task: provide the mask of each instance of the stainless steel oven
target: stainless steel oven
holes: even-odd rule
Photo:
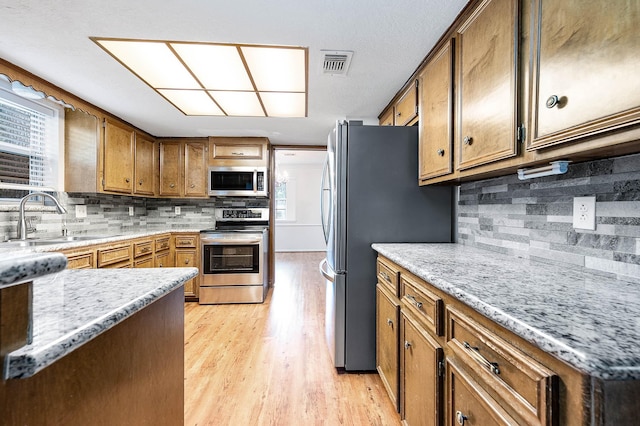
[[[235,208],[216,211],[217,220],[216,229],[201,231],[201,275],[199,297],[199,304],[244,303],[262,303],[266,296],[268,288],[268,222],[262,220],[263,209],[239,209]]]

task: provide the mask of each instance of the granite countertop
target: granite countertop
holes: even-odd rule
[[[640,279],[631,278],[624,280],[590,271],[514,257],[458,244],[408,244],[372,244],[374,250],[443,291],[453,296],[526,340],[578,369],[595,377],[608,380],[640,379]]]
[[[33,320],[32,324],[33,338],[31,343],[6,355],[3,375],[5,379],[25,378],[31,376],[163,296],[182,286],[185,281],[196,276],[199,271],[195,268],[145,268],[143,269],[111,269],[65,270],[33,280]],[[38,259],[41,255],[36,253],[34,259]]]
[[[0,288],[7,287],[29,281],[35,278],[57,272],[66,268],[67,264],[67,260],[64,255],[57,253],[41,253],[37,254],[27,253],[21,253],[9,255],[5,253],[0,263]]]

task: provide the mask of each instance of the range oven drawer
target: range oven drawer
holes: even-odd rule
[[[238,285],[207,287],[200,287],[199,298],[199,304],[216,304],[239,303],[263,303],[265,296],[265,287],[261,284],[259,285],[250,285],[242,286]]]

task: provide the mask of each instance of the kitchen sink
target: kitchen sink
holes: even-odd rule
[[[8,240],[0,244],[0,248],[5,247],[28,247],[50,245],[61,244],[69,242],[94,240],[99,239],[104,237],[96,236],[92,236],[81,235],[77,236],[67,236],[53,237],[38,239],[32,239],[22,240],[18,239]]]

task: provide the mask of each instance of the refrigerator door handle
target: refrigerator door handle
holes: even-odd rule
[[[325,191],[329,191],[329,195],[331,196],[331,188],[326,188],[325,186],[327,181],[329,160],[328,157],[324,165],[321,186],[321,191],[320,195],[321,199],[320,201],[321,217],[321,221],[325,243],[328,243],[328,227],[325,218]]]
[[[331,282],[335,282],[335,274],[331,271],[329,271],[330,267],[329,269],[326,258],[321,261],[319,265],[319,269],[321,273],[325,278]]]

